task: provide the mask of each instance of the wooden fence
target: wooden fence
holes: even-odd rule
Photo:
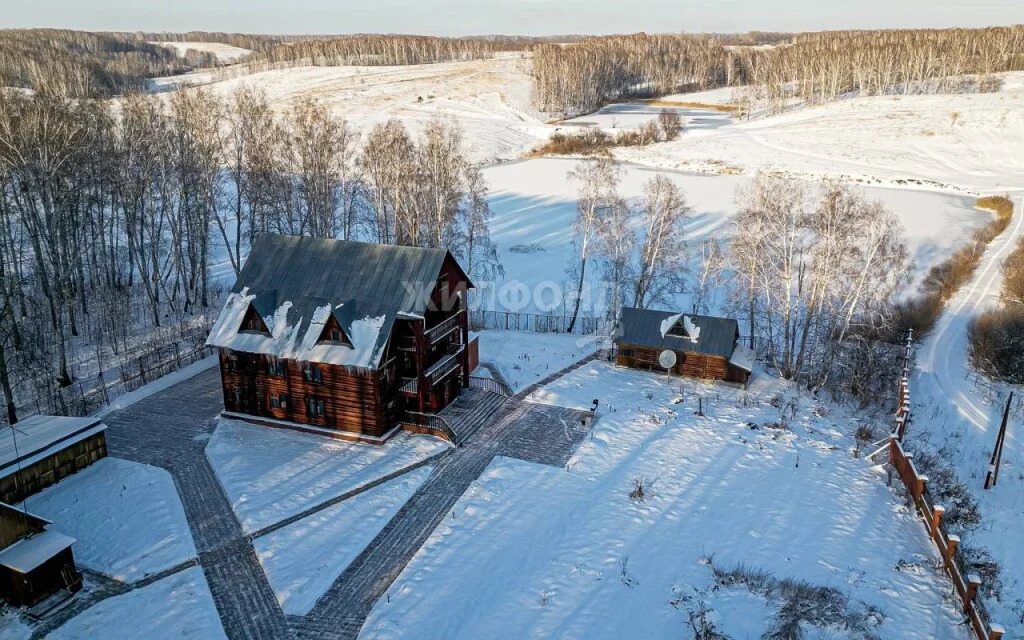
[[[978,576],[969,572],[960,549],[960,537],[947,531],[943,519],[946,509],[934,501],[929,490],[928,477],[920,473],[914,464],[913,455],[903,449],[902,442],[910,421],[911,414],[909,400],[909,377],[912,352],[912,332],[907,341],[903,370],[899,384],[899,404],[896,414],[895,424],[889,440],[890,462],[909,493],[925,525],[929,535],[942,557],[945,570],[953,584],[968,625],[979,640],[999,640],[1005,633],[1004,628],[991,620],[983,599],[978,595],[983,580]]]
[[[487,329],[529,331],[540,333],[570,333],[577,335],[609,335],[614,327],[614,322],[602,317],[578,316],[571,332],[569,330],[572,316],[566,316],[500,311],[477,310],[469,312],[470,329],[476,331]]]
[[[149,348],[121,361],[116,378],[100,375],[75,381],[71,386],[38,394],[30,401],[15,408],[19,419],[38,414],[54,415],[82,416],[91,414],[122,394],[133,391],[152,381],[213,354],[214,350],[204,346],[210,327],[200,326],[181,332],[176,340]],[[0,424],[7,424],[6,413],[0,417]]]

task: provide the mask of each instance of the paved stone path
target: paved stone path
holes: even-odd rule
[[[222,398],[218,369],[212,369],[103,418],[108,427],[107,439],[109,455],[163,467],[171,473],[181,499],[203,570],[228,637],[232,639],[275,640],[289,637],[286,620],[248,538],[245,534],[204,452],[205,446],[222,406]]]
[[[223,404],[218,371],[214,368],[106,417],[108,450],[110,455],[165,468],[174,478],[198,552],[198,558],[128,585],[98,575],[93,588],[37,628],[33,637],[39,639],[70,618],[102,600],[139,588],[197,563],[202,567],[228,639],[262,640],[356,638],[370,610],[473,481],[482,473],[496,455],[509,456],[544,464],[564,465],[587,430],[582,421],[585,412],[521,401],[533,386],[497,407],[482,402],[480,410],[489,414],[466,442],[435,457],[323,503],[247,537],[203,451]],[[431,475],[368,546],[337,579],[307,616],[286,616],[281,609],[253,549],[251,541],[424,464],[435,465]],[[546,378],[544,384],[580,366],[582,362]]]

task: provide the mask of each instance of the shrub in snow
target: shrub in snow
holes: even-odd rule
[[[712,570],[717,587],[744,586],[752,593],[774,603],[779,603],[779,607],[767,632],[761,637],[765,640],[803,640],[809,627],[840,629],[850,632],[848,637],[866,640],[877,640],[878,636],[873,629],[882,623],[886,617],[876,608],[866,603],[852,600],[838,589],[814,585],[801,580],[777,579],[768,572],[740,564],[730,569],[725,569],[712,563]]]
[[[632,479],[633,488],[629,494],[630,499],[640,502],[645,501],[645,485],[646,481],[643,476],[639,476]]]

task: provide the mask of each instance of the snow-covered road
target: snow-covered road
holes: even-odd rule
[[[1024,452],[1024,442],[1017,424],[1011,425],[1004,445],[1002,481],[994,490],[985,491],[982,485],[1001,416],[1002,405],[1009,387],[1005,385],[979,385],[968,361],[968,326],[972,318],[998,305],[1003,276],[1002,263],[1024,235],[1024,199],[1017,199],[1013,221],[1007,230],[993,241],[985,253],[974,277],[949,303],[935,328],[918,349],[916,370],[911,381],[911,398],[915,416],[910,429],[912,438],[923,435],[934,448],[943,448],[959,477],[977,498],[982,510],[983,525],[965,537],[965,544],[986,548],[1001,567],[1003,594],[999,602],[990,604],[995,619],[1007,626],[1008,636],[1017,638],[1024,632],[1024,586],[1019,580],[1024,571],[1024,554],[1019,533],[1024,523],[1024,471],[1019,464]]]
[[[965,381],[968,372],[967,353],[967,327],[973,317],[998,304],[1002,281],[1002,262],[1018,243],[1024,228],[1024,214],[1021,210],[1023,200],[1016,205],[1016,214],[1009,228],[994,240],[985,253],[974,277],[950,302],[933,331],[924,342],[918,354],[916,383],[911,389],[932,400],[948,402],[958,408],[960,415],[978,430],[985,432],[992,424],[994,413],[989,405],[972,394],[973,390]]]

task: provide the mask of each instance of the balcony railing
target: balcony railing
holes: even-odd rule
[[[434,344],[455,330],[459,329],[459,314],[455,314],[447,318],[438,324],[426,330],[425,335],[430,345]]]
[[[451,345],[446,349],[447,353],[437,361],[428,367],[424,374],[427,379],[430,388],[460,367],[461,362],[459,357],[465,346],[458,343],[458,345]],[[399,391],[404,393],[414,395],[418,393],[418,380],[414,378],[405,377]]]

